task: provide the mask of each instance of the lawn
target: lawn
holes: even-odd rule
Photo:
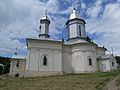
[[[118,90],[120,90],[120,75],[116,82],[116,86],[118,87]]]
[[[70,75],[58,76],[40,77],[36,77],[22,78],[12,78],[0,79],[0,90],[102,90],[102,89],[107,83],[111,79],[115,77],[120,73],[118,72],[108,72],[110,73],[106,72],[108,73],[99,73],[85,74],[81,74],[73,75],[75,74]]]

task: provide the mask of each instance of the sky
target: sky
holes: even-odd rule
[[[40,20],[43,16],[45,14],[46,8],[47,10],[48,16],[51,22],[50,27],[50,34],[52,39],[58,40],[62,38],[67,39],[67,29],[65,23],[66,23],[73,8],[73,3],[75,3],[76,8],[81,18],[83,18],[86,22],[86,27],[87,35],[95,42],[100,46],[104,46],[108,49],[107,53],[111,53],[112,51],[111,49],[112,47],[115,55],[120,55],[120,0],[0,0],[0,56],[10,57],[14,54],[15,50],[16,46],[17,47],[17,51],[19,55],[26,55],[27,51],[26,40],[26,38],[29,38],[38,37],[40,30],[39,31]]]

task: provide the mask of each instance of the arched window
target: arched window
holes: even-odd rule
[[[48,56],[44,55],[43,60],[43,65],[46,66],[47,64],[47,57]]]
[[[16,68],[17,67],[19,67],[19,60],[17,60]]]
[[[79,24],[79,34],[81,37],[81,26]]]
[[[112,62],[112,66],[114,66],[114,62]]]
[[[89,58],[89,65],[92,65],[92,60],[93,59]]]

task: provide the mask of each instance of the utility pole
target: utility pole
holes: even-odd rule
[[[114,52],[113,47],[111,47],[112,54],[114,57]]]

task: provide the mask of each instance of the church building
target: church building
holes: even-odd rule
[[[26,77],[44,76],[55,75],[60,75],[74,73],[86,73],[99,72],[104,72],[113,70],[117,69],[117,65],[115,59],[113,55],[108,55],[105,53],[107,49],[105,47],[101,47],[95,43],[91,41],[91,39],[86,35],[86,31],[85,27],[86,23],[84,19],[82,19],[76,9],[74,8],[71,13],[68,20],[66,22],[68,38],[68,40],[64,42],[63,40],[54,40],[50,38],[49,31],[50,21],[47,14],[46,14],[41,18],[40,23],[40,31],[39,38],[28,38],[26,39],[27,43],[27,58],[23,61],[25,62],[24,67],[25,68],[22,75]],[[20,73],[18,72],[16,71],[16,73]],[[11,65],[12,67],[12,62]],[[14,72],[9,72],[12,73]]]

